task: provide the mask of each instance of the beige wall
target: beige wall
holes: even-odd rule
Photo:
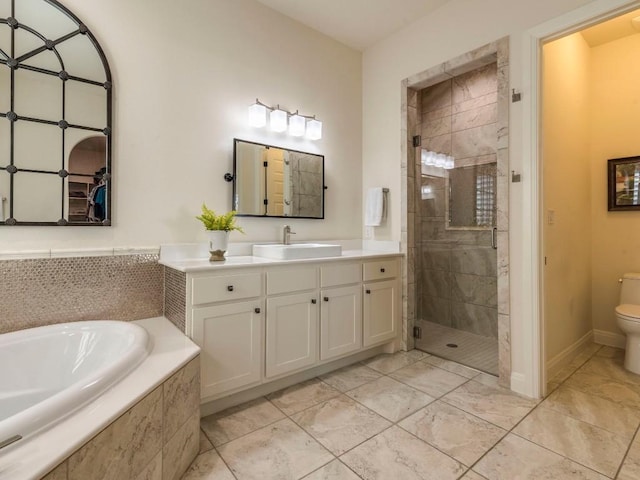
[[[543,192],[545,217],[543,251],[546,261],[544,272],[544,295],[545,345],[546,361],[551,360],[592,330],[591,309],[591,173],[589,162],[589,139],[590,47],[579,32],[543,46],[542,118],[543,125],[542,136]],[[552,211],[554,219],[552,224],[549,220]]]
[[[293,220],[298,239],[360,238],[361,199],[362,169],[361,137],[362,99],[361,54],[252,0],[144,0],[132,1],[68,0],[63,3],[87,24],[102,44],[114,73],[115,118],[114,157],[114,225],[110,228],[1,227],[0,251],[54,248],[153,246],[163,243],[205,241],[205,232],[195,218],[203,201],[216,210],[230,210],[232,187],[222,179],[232,168],[233,137],[237,137],[325,155],[327,193],[326,220]],[[313,142],[247,127],[247,108],[258,96],[263,102],[314,115],[323,121],[323,140]],[[248,235],[232,234],[231,241],[276,241],[283,222],[276,219],[241,219],[240,223]]]
[[[640,33],[593,48],[591,71],[592,86],[591,105],[591,149],[590,154],[592,182],[592,220],[593,224],[592,245],[592,309],[594,329],[609,332],[620,333],[615,323],[614,307],[618,304],[619,286],[617,279],[625,272],[640,271],[640,212],[608,212],[607,207],[607,180],[606,165],[608,159],[640,155],[640,91],[638,87],[640,83]]]

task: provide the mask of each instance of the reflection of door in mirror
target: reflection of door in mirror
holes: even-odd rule
[[[267,184],[269,187],[267,191],[267,215],[274,216],[284,216],[284,183],[285,167],[284,150],[270,147],[266,150],[267,172]]]
[[[104,136],[92,136],[77,143],[71,151],[69,158],[69,171],[67,195],[68,199],[68,222],[83,222],[87,221],[96,222],[104,220],[104,195],[100,194],[99,189],[104,183],[102,179],[104,171],[106,156],[106,141]]]

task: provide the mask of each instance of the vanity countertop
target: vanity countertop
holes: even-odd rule
[[[211,262],[205,258],[176,260],[168,259],[160,259],[159,263],[165,266],[182,272],[189,273],[208,271],[214,271],[241,267],[262,266],[267,266],[332,262],[359,259],[366,259],[380,257],[394,257],[403,256],[403,254],[396,252],[365,250],[344,250],[341,256],[289,260],[281,260],[252,256],[227,256],[225,261],[221,262]]]

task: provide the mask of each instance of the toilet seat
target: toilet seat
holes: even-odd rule
[[[628,304],[620,304],[615,309],[616,314],[619,318],[630,321],[640,322],[640,305]]]

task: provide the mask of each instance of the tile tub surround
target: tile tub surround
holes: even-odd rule
[[[318,479],[341,478],[350,480],[399,478],[406,479],[527,480],[584,479],[603,480],[615,478],[622,480],[637,479],[640,471],[640,418],[633,397],[623,397],[617,404],[603,393],[590,391],[589,382],[585,391],[571,385],[572,376],[586,375],[603,379],[604,372],[629,391],[640,386],[640,376],[627,376],[622,365],[622,357],[607,347],[594,346],[581,364],[575,364],[571,373],[564,373],[557,390],[541,402],[519,396],[497,385],[497,379],[452,362],[424,354],[409,356],[404,352],[383,356],[335,372],[323,379],[350,390],[330,398],[319,398],[312,406],[306,389],[289,389],[286,408],[296,412],[288,415],[266,397],[202,419],[203,439],[201,452],[184,476],[184,480],[209,478],[232,479]],[[410,379],[433,370],[429,367],[443,369],[436,377],[451,375],[450,392],[438,394],[424,407],[415,403],[415,397],[399,394],[408,388],[429,388],[427,384],[403,384],[403,378]],[[397,412],[400,402],[406,408],[398,420],[388,420],[377,414],[376,410]],[[378,392],[375,404],[369,403],[376,388]],[[383,366],[387,373],[373,370],[373,366]]]
[[[0,297],[0,334],[45,325],[73,321],[103,319],[127,321],[155,317],[163,315],[163,267],[158,265],[158,253],[114,254],[112,249],[110,255],[76,256],[52,257],[57,252],[51,252],[52,258],[41,258],[0,260],[0,275],[3,293]],[[78,251],[68,253],[78,255]]]
[[[10,447],[0,455],[0,478],[15,480],[41,478],[48,472],[47,479],[99,479],[104,478],[131,479],[146,478],[178,479],[197,453],[199,442],[199,348],[179,331],[166,318],[158,317],[134,322],[148,330],[153,340],[153,350],[139,367],[97,399],[51,428],[14,447]]]
[[[420,292],[420,280],[423,270],[437,265],[444,271],[443,265],[437,263],[428,268],[421,264],[424,258],[420,246],[429,239],[425,237],[420,188],[422,171],[419,150],[412,146],[412,136],[426,133],[427,141],[431,148],[463,157],[475,153],[474,161],[497,161],[497,226],[498,230],[497,277],[494,281],[497,294],[492,306],[477,305],[463,300],[481,293],[468,288],[471,284],[468,278],[455,278],[461,281],[459,291],[463,295],[456,302],[455,321],[467,326],[475,324],[468,320],[478,313],[483,318],[488,310],[497,308],[498,320],[496,328],[491,327],[491,333],[496,331],[499,342],[499,372],[501,385],[510,387],[511,373],[509,299],[508,206],[509,138],[509,38],[503,38],[404,79],[401,88],[402,101],[401,105],[402,133],[407,138],[401,142],[402,157],[401,170],[403,193],[402,198],[401,249],[407,255],[404,267],[407,276],[403,280],[403,330],[406,334],[405,345],[412,349],[414,342],[409,333],[419,318],[419,310],[431,309],[451,320],[451,307],[447,311],[448,298],[426,306],[419,300],[426,295]],[[496,93],[481,91],[472,86],[474,82],[461,82],[456,97],[456,112],[451,95],[451,105],[434,105],[429,114],[421,112],[424,101],[421,90],[449,81],[453,83],[455,77],[474,77],[474,72],[484,68],[496,70]],[[490,126],[495,137],[481,141],[482,133]],[[456,149],[453,148],[453,129],[460,129],[455,136]],[[444,221],[436,231],[444,232]],[[474,272],[457,272],[468,275]],[[486,330],[486,325],[477,324]],[[449,279],[449,285],[456,283]]]

